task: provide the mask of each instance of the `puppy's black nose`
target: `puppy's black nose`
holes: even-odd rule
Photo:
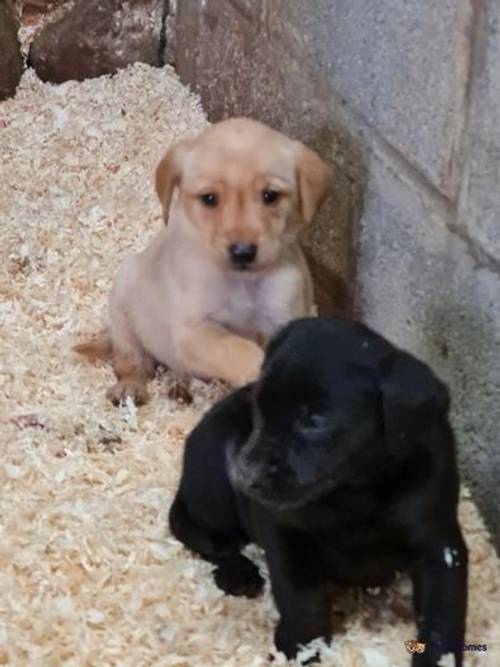
[[[243,268],[254,262],[257,254],[257,245],[253,244],[237,243],[230,245],[228,249],[230,258],[233,263],[240,268]]]

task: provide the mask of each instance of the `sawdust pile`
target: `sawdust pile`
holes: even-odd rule
[[[181,405],[168,398],[173,379],[166,373],[151,383],[152,402],[137,411],[130,405],[116,410],[103,398],[113,376],[108,366],[92,366],[77,360],[69,350],[79,334],[100,329],[112,275],[122,256],[143,247],[162,222],[152,183],[153,167],[170,142],[207,124],[197,99],[179,83],[173,72],[137,65],[111,77],[57,86],[43,84],[28,70],[16,98],[0,104],[0,355],[1,444],[0,449],[0,665],[35,667],[161,667],[256,667],[267,664],[276,615],[268,592],[257,601],[224,597],[212,583],[209,566],[185,552],[167,533],[166,516],[178,476],[184,436],[220,391],[216,385],[192,384],[193,405]],[[334,610],[337,640],[325,653],[324,665],[348,667],[397,667],[410,664],[402,641],[416,637],[411,619],[408,583],[403,581],[386,592],[350,593]],[[470,665],[500,665],[500,626],[499,565],[470,498],[463,498],[461,511],[472,556],[468,642],[488,643],[488,653],[468,659]]]

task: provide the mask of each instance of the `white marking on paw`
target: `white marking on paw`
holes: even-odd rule
[[[446,563],[447,567],[451,568],[454,564],[454,560],[451,549],[449,547],[445,547],[443,550],[444,559]]]

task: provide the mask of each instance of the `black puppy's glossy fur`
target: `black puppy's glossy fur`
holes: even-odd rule
[[[467,552],[457,520],[458,481],[453,434],[448,421],[449,392],[427,366],[397,348],[361,324],[343,320],[313,318],[292,322],[270,343],[259,382],[239,390],[211,408],[187,439],[181,484],[170,513],[171,531],[183,544],[215,565],[214,574],[217,585],[228,594],[256,596],[264,584],[255,566],[239,552],[250,540],[264,547],[274,598],[281,617],[274,636],[277,648],[292,658],[301,646],[318,637],[330,638],[331,585],[376,586],[389,583],[396,571],[406,571],[412,576],[418,639],[427,645],[424,653],[412,655],[414,667],[435,667],[445,653],[453,653],[456,667],[462,666],[467,584]]]

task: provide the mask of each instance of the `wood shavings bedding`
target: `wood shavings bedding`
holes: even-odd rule
[[[256,667],[267,664],[276,616],[268,590],[258,601],[225,597],[212,583],[209,565],[185,552],[166,530],[167,512],[178,478],[184,437],[207,407],[221,394],[218,385],[192,382],[193,404],[183,406],[168,398],[174,379],[166,372],[151,384],[152,401],[138,411],[130,404],[116,410],[103,395],[112,378],[111,368],[78,361],[70,350],[77,337],[101,328],[112,275],[122,256],[143,247],[161,224],[160,207],[155,199],[152,178],[154,166],[169,143],[207,124],[197,99],[179,83],[171,68],[157,69],[138,64],[111,77],[54,86],[43,84],[28,69],[16,97],[0,104],[1,171],[0,176],[0,399],[1,403],[0,494],[0,665],[39,667]],[[325,666],[394,667],[410,665],[403,642],[414,637],[408,582],[404,580],[384,592],[348,593],[332,610],[337,638],[324,657]],[[471,583],[468,642],[488,644],[488,652],[467,657],[469,666],[500,665],[500,566],[469,495],[463,494],[461,514],[471,552]],[[285,665],[282,655],[273,664]]]

